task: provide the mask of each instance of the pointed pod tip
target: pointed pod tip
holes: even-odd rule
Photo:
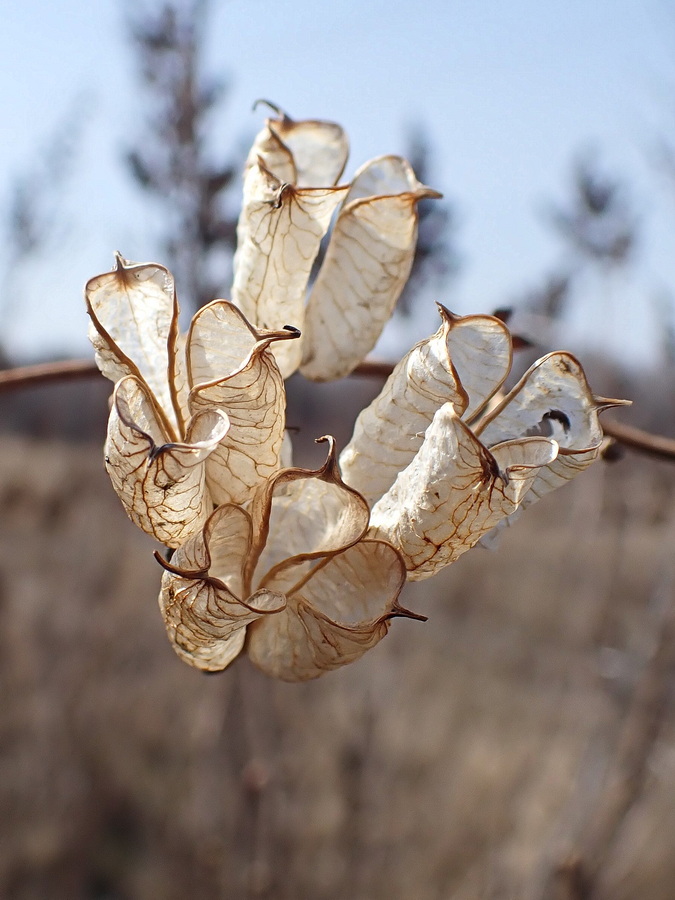
[[[593,395],[594,406],[599,413],[611,408],[632,406],[633,400],[607,398]]]
[[[396,617],[409,618],[418,621],[424,622],[428,621],[428,616],[423,615],[412,611],[395,603],[391,612],[387,617],[390,619]]]
[[[293,340],[300,338],[302,334],[300,330],[294,326],[288,325],[284,325],[281,330],[273,331],[272,330],[258,329],[253,328],[252,331],[260,342],[260,347],[265,348],[271,343],[276,341]]]
[[[115,251],[114,256],[115,262],[112,271],[113,276],[120,284],[124,285],[128,284],[133,277],[130,271],[138,265],[123,257],[119,251]]]
[[[421,185],[417,191],[417,199],[443,199],[443,193],[425,185]]]
[[[441,303],[437,301],[436,305],[439,311],[441,317],[443,321],[450,325],[454,325],[460,320],[460,316],[452,312],[446,307]]]

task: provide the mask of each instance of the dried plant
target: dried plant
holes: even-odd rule
[[[115,384],[106,445],[106,467],[131,520],[176,552],[166,561],[159,603],[174,649],[189,664],[209,671],[224,669],[245,648],[259,669],[285,680],[306,680],[355,660],[385,635],[394,616],[415,616],[397,603],[403,583],[435,574],[524,507],[575,476],[600,456],[603,436],[597,413],[618,402],[593,396],[578,361],[565,352],[553,353],[536,362],[511,392],[501,394],[512,364],[512,340],[505,323],[491,316],[456,317],[442,307],[440,331],[415,346],[393,371],[378,398],[359,416],[353,437],[339,459],[331,438],[326,463],[317,471],[292,467],[290,441],[285,437],[285,378],[298,369],[313,381],[334,379],[352,372],[372,350],[406,283],[415,253],[419,200],[439,195],[418,181],[406,159],[384,155],[360,168],[349,184],[337,185],[347,161],[347,139],[340,125],[314,120],[296,122],[277,111],[257,136],[247,162],[231,301],[215,300],[196,313],[186,337],[179,334],[176,293],[170,272],[155,264],[130,264],[118,256],[115,269],[88,282],[86,296],[98,366]],[[309,274],[334,217],[328,248],[308,297]]]

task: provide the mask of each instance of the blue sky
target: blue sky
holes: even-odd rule
[[[433,0],[429,2],[234,0],[218,3],[208,48],[213,65],[230,77],[232,90],[217,132],[223,152],[257,128],[263,114],[250,112],[255,98],[270,97],[295,117],[333,118],[347,127],[352,143],[351,171],[371,156],[404,150],[406,123],[425,122],[435,146],[437,176],[432,183],[456,204],[460,221],[458,244],[463,264],[460,277],[441,300],[459,312],[488,311],[531,287],[555,262],[560,250],[543,224],[541,210],[548,201],[564,198],[572,160],[584,148],[596,148],[607,170],[628,176],[646,236],[635,272],[614,298],[619,310],[606,337],[614,349],[639,358],[653,338],[652,295],[670,286],[675,292],[675,195],[649,164],[649,149],[659,134],[675,138],[675,5],[667,0],[537,0]],[[132,62],[124,41],[121,4],[110,0],[66,0],[48,4],[40,0],[6,1],[0,74],[5,139],[0,142],[0,198],[7,197],[12,178],[30,169],[40,150],[79,96],[89,111],[76,169],[63,191],[60,248],[11,283],[13,306],[2,327],[7,344],[21,354],[57,351],[87,354],[81,292],[85,279],[110,267],[115,248],[134,260],[158,257],[151,230],[155,216],[128,185],[120,160],[125,143],[137,134],[141,105],[135,94]],[[591,298],[570,327],[579,341],[603,331],[602,303]],[[620,325],[631,311],[630,329]]]

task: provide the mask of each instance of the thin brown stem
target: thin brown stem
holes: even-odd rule
[[[83,359],[58,361],[8,369],[0,370],[0,392],[57,381],[73,380],[97,377],[100,373],[94,361]],[[675,460],[675,440],[611,420],[604,419],[602,423],[605,434],[624,446],[644,454],[670,461]],[[393,372],[394,364],[385,361],[365,360],[351,373],[356,376],[385,379]]]
[[[369,377],[385,379],[389,377],[393,371],[395,364],[380,360],[364,360],[353,370],[352,375],[365,377]]]
[[[606,435],[613,438],[622,445],[647,455],[670,461],[675,460],[675,440],[667,437],[651,433],[641,429],[611,420],[604,419],[601,424]]]
[[[8,369],[0,370],[0,392],[13,390],[18,388],[34,386],[38,384],[57,381],[72,380],[95,377],[100,374],[96,364],[91,360],[64,360]]]

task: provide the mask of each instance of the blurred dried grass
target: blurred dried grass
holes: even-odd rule
[[[395,620],[390,636],[356,665],[299,687],[268,681],[243,660],[222,675],[206,676],[178,662],[165,639],[155,600],[160,576],[149,541],[127,521],[103,473],[99,445],[3,435],[0,439],[0,896],[20,900],[231,898],[460,900],[555,897],[671,900],[675,881],[675,721],[672,708],[657,710],[644,782],[605,849],[594,892],[556,873],[571,854],[582,854],[598,816],[621,729],[673,603],[673,471],[665,464],[628,456],[615,466],[601,465],[523,516],[494,552],[475,549],[437,579],[413,587],[404,602],[430,616],[428,624]],[[667,664],[660,676],[666,692],[673,677]],[[302,397],[293,418],[309,410]]]

